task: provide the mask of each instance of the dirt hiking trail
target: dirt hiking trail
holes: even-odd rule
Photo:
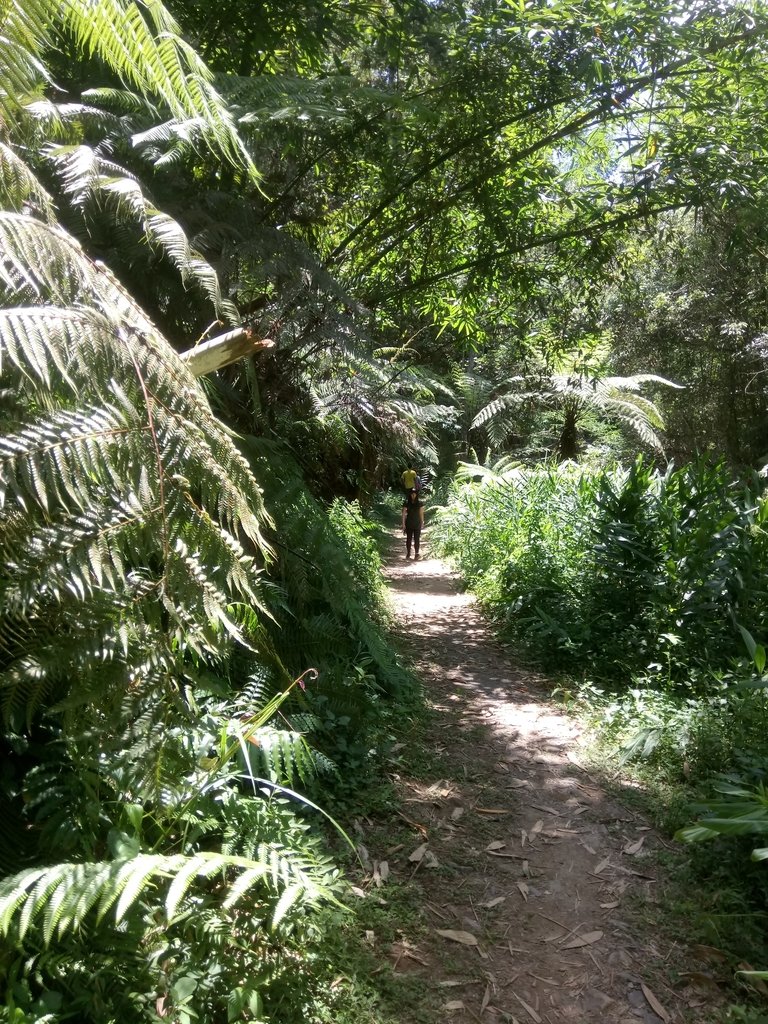
[[[715,1008],[691,988],[673,989],[665,985],[666,967],[681,953],[677,944],[657,936],[637,933],[627,917],[626,900],[634,897],[651,906],[658,902],[654,851],[660,841],[644,821],[615,802],[577,762],[578,725],[547,703],[547,692],[539,679],[512,664],[468,594],[464,594],[446,564],[425,554],[421,561],[406,561],[402,538],[393,536],[385,570],[403,644],[425,685],[434,723],[426,740],[448,777],[425,782],[394,776],[403,800],[403,817],[413,832],[407,843],[379,854],[389,858],[384,867],[374,864],[374,881],[379,871],[419,884],[427,937],[416,945],[404,940],[388,950],[396,972],[420,975],[433,991],[444,1021],[523,1024],[657,1024],[714,1020]]]

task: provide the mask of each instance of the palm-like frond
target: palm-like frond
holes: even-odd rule
[[[71,137],[72,131],[86,127],[104,134],[123,130],[124,124],[121,116],[97,105],[79,102],[56,103],[50,97],[26,103],[24,107],[24,113],[35,129],[44,134],[46,140],[64,141]],[[148,101],[141,101],[137,109],[152,109]],[[138,104],[140,98],[134,97]]]
[[[0,140],[0,200],[2,207],[19,213],[29,209],[48,224],[54,222],[54,207],[53,200],[41,183],[13,147]]]
[[[221,903],[222,911],[230,910],[257,888],[271,905],[268,923],[275,929],[291,905],[300,902],[311,905],[330,895],[316,880],[301,859],[264,844],[253,858],[210,852],[182,855],[138,854],[127,859],[103,862],[67,863],[27,870],[0,882],[0,933],[6,936],[13,930],[21,941],[32,927],[39,927],[46,945],[56,937],[81,928],[92,914],[97,922],[113,911],[115,924],[119,924],[141,899],[161,908],[170,924],[183,909],[193,885],[216,877],[226,886]],[[165,890],[161,899],[158,890]]]
[[[194,282],[207,294],[218,315],[232,323],[239,323],[239,316],[233,304],[222,297],[218,276],[212,266],[192,247],[186,234],[178,222],[158,209],[146,195],[138,179],[124,168],[106,159],[89,146],[49,146],[46,154],[61,175],[66,193],[75,206],[84,210],[89,204],[109,202],[114,206],[118,217],[132,220],[141,226],[150,245],[158,247],[178,269],[184,282]]]
[[[0,545],[5,563],[0,634],[7,658],[2,680],[8,701],[25,700],[26,686],[49,689],[85,663],[113,660],[123,686],[153,662],[169,669],[183,648],[202,654],[220,649],[223,635],[243,636],[228,607],[236,600],[262,607],[253,556],[245,553],[244,542],[263,558],[269,552],[261,534],[262,497],[250,470],[212,414],[200,387],[171,347],[109,273],[87,259],[74,241],[62,232],[23,216],[0,214],[0,276],[6,296],[41,302],[0,312],[0,382],[17,403],[0,418],[4,428],[0,450]],[[68,609],[85,628],[58,632],[57,626]],[[102,637],[99,657],[87,635]],[[51,294],[67,307],[42,304]],[[122,610],[128,607],[134,612],[127,629]]]
[[[599,411],[630,428],[644,443],[661,450],[661,442],[655,431],[664,429],[664,422],[659,409],[651,400],[637,393],[645,383],[654,383],[675,388],[682,386],[654,374],[639,374],[630,376],[590,377],[584,375],[554,374],[541,386],[533,390],[509,391],[494,398],[479,411],[472,421],[473,429],[504,419],[510,411],[524,403],[532,401],[543,406],[570,407],[575,410],[589,408]]]
[[[255,731],[242,739],[241,748],[241,756],[249,776],[255,779],[264,778],[283,786],[295,787],[297,779],[306,784],[316,773],[315,757],[302,734],[286,729],[277,729],[270,726]]]
[[[52,5],[50,0],[24,0],[23,4],[16,0],[11,0],[2,7],[2,34],[0,38],[0,114],[5,125],[16,121],[24,103],[38,91],[41,83],[51,81],[41,58],[41,50],[50,42]]]
[[[0,43],[0,112],[8,123],[17,118],[21,107],[32,98],[48,77],[41,55],[57,33],[70,34],[78,45],[89,54],[97,56],[125,82],[144,95],[156,98],[177,120],[199,119],[204,126],[202,140],[232,163],[242,168],[256,181],[258,176],[251,159],[237,132],[232,116],[213,85],[211,73],[193,49],[181,38],[177,24],[159,0],[143,3],[126,0],[70,0],[62,5],[49,0],[11,0],[4,10],[3,33]]]
[[[478,478],[484,483],[507,483],[518,480],[525,474],[525,470],[518,461],[511,456],[505,456],[488,466],[477,463],[459,462],[456,475],[457,480],[472,481]]]
[[[124,0],[71,0],[59,10],[65,26],[88,53],[96,54],[128,84],[137,88],[141,93],[159,98],[178,120],[200,118],[207,127],[206,141],[255,177],[255,168],[236,131],[232,117],[212,83],[212,75],[193,49],[181,38],[177,24],[165,7],[157,0],[146,3],[135,3]]]

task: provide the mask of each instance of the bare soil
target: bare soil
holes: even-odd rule
[[[445,563],[431,557],[407,563],[401,539],[393,537],[386,573],[404,647],[424,682],[432,712],[427,745],[436,755],[443,777],[415,780],[399,773],[393,776],[403,801],[401,842],[387,848],[387,835],[365,836],[371,848],[371,891],[383,898],[394,879],[417,886],[423,926],[416,942],[402,935],[386,952],[396,972],[414,974],[433,993],[441,1021],[534,1024],[658,1024],[675,1021],[714,1021],[718,1001],[690,987],[667,984],[682,953],[677,943],[650,929],[660,890],[654,853],[662,841],[641,817],[618,804],[578,762],[579,726],[547,700],[552,685],[515,665]],[[404,1006],[401,1021],[412,1020]]]

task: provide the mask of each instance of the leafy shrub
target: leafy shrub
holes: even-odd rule
[[[455,559],[465,579],[513,637],[546,664],[572,671],[585,667],[602,678],[626,678],[639,671],[664,682],[690,686],[698,680],[693,668],[723,669],[742,652],[737,623],[762,636],[767,626],[768,502],[761,496],[758,481],[730,482],[723,467],[700,463],[660,474],[639,460],[627,469],[582,469],[571,464],[484,474],[480,482],[456,484],[451,501],[441,513],[437,533],[442,550]]]

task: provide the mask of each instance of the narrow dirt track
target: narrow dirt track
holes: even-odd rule
[[[443,778],[419,782],[397,775],[406,818],[413,828],[412,844],[390,858],[393,874],[421,886],[427,937],[414,946],[405,941],[391,950],[396,970],[420,974],[435,991],[445,1021],[518,1022],[522,1024],[629,1024],[711,1020],[704,999],[690,990],[669,989],[664,981],[669,960],[677,957],[676,944],[650,934],[637,934],[626,904],[632,898],[656,905],[658,888],[653,851],[659,841],[643,821],[612,800],[577,762],[578,727],[548,702],[542,682],[514,665],[444,562],[431,558],[406,563],[402,541],[394,535],[385,571],[405,648],[425,683],[434,723],[426,742],[438,753]]]

